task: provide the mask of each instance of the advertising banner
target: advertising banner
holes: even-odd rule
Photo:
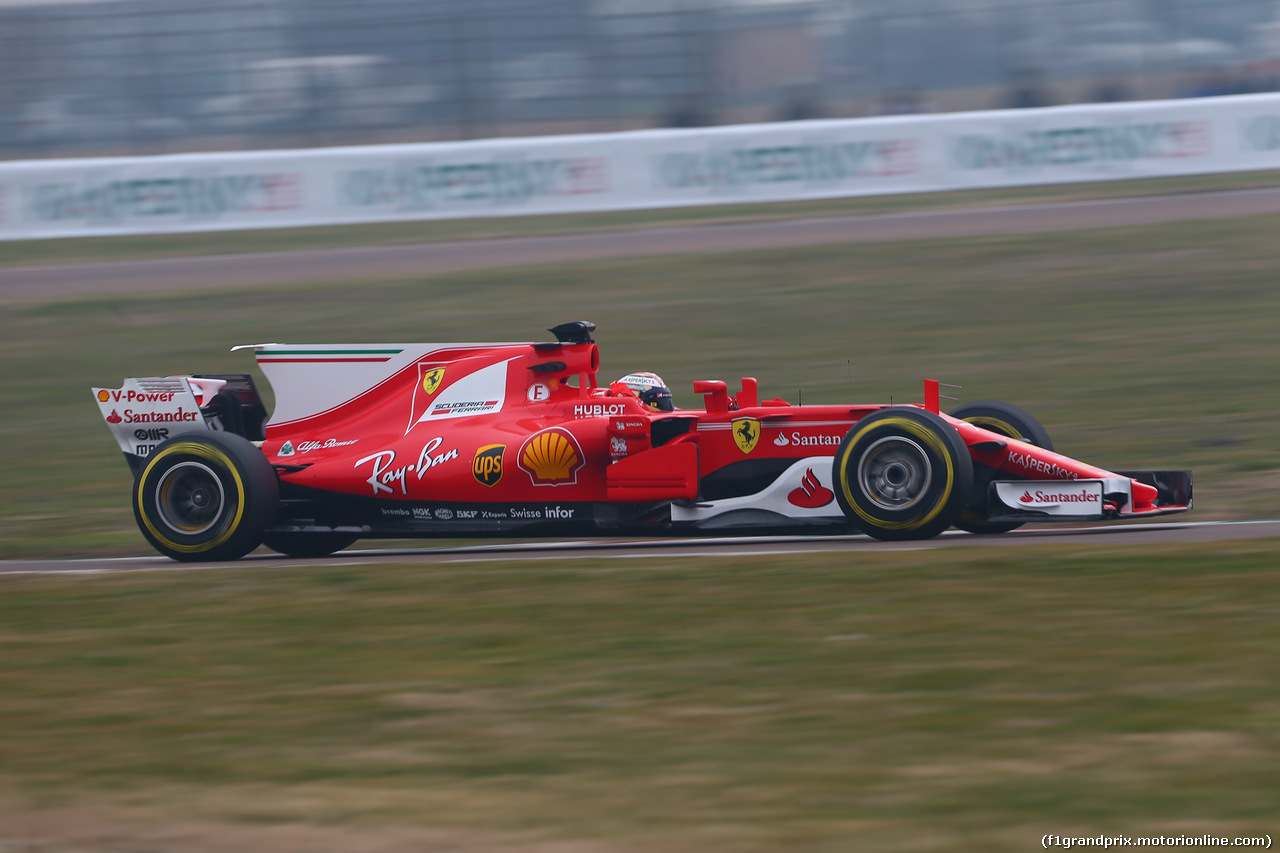
[[[793,200],[1124,179],[1280,168],[1280,93],[1212,98],[932,115],[901,116],[447,143],[121,158],[0,162],[0,240],[285,227],[425,219],[579,212]]]

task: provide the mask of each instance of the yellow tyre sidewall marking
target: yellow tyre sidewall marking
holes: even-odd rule
[[[1026,443],[1030,443],[1028,439],[1016,428],[1011,424],[998,418],[989,416],[974,416],[964,418],[965,421],[972,424]],[[962,512],[961,521],[976,526],[987,524],[987,518],[971,510],[967,509]]]
[[[202,444],[186,442],[170,446],[149,460],[138,481],[137,494],[139,513],[148,531],[167,548],[183,553],[197,553],[210,550],[222,544],[236,532],[243,516],[247,496],[240,473],[230,459],[220,450]],[[149,476],[156,465],[165,458],[181,453],[196,456],[214,463],[227,471],[234,480],[237,496],[237,508],[235,516],[218,537],[209,542],[193,544],[176,543],[159,531],[148,513],[144,495]]]
[[[882,418],[862,428],[848,444],[840,459],[840,485],[847,503],[859,518],[872,525],[883,529],[912,530],[926,525],[942,511],[947,502],[954,487],[955,473],[951,455],[939,436],[925,425],[908,418]],[[890,521],[874,517],[863,510],[854,497],[848,481],[849,457],[864,435],[872,431],[887,426],[896,426],[904,432],[920,440],[931,449],[945,462],[946,472],[944,490],[926,515],[902,521]]]
[[[966,422],[1021,441],[1028,441],[1015,426],[1007,422],[994,417],[983,416],[964,417]]]

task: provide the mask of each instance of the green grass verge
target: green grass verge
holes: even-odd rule
[[[63,264],[145,258],[229,254],[540,235],[682,225],[886,213],[1147,196],[1280,186],[1280,170],[1228,174],[955,192],[909,194],[784,203],[726,205],[582,214],[469,218],[433,221],[204,233],[0,242],[0,266]]]
[[[1030,850],[1044,834],[1275,834],[1280,702],[1274,657],[1280,634],[1274,540],[1187,547],[1029,546],[1002,549],[698,560],[666,559],[244,570],[67,578],[0,578],[0,786],[13,800],[45,806],[146,805],[171,818],[266,826],[285,823],[358,830],[370,839],[413,826],[455,831],[453,850],[487,849],[465,842],[468,829],[504,833],[513,839],[593,843],[580,849],[791,851]]]
[[[657,370],[673,387],[678,405],[694,406],[693,380],[756,375],[763,394],[813,403],[919,401],[924,376],[963,385],[962,400],[1002,399],[1021,405],[1044,422],[1062,452],[1108,468],[1192,468],[1196,475],[1196,520],[1280,517],[1280,395],[1279,287],[1280,216],[1066,233],[744,252],[731,255],[636,259],[207,293],[99,298],[11,304],[0,315],[0,395],[5,411],[0,426],[5,475],[0,482],[0,556],[147,553],[128,506],[129,474],[98,415],[90,385],[116,386],[123,377],[251,370],[252,355],[227,351],[240,343],[498,340],[539,339],[553,323],[585,317],[598,323],[606,379],[638,369]]]

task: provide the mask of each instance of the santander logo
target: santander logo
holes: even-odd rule
[[[1084,480],[1038,481],[1025,482],[1007,481],[994,483],[996,494],[1002,504],[1011,508],[1055,516],[1082,516],[1102,517],[1104,483],[1100,480]]]
[[[1021,503],[1028,504],[1095,503],[1096,497],[1088,493],[1074,493],[1070,492],[1056,493],[1049,493],[1038,490],[1033,494],[1028,491],[1019,499]]]
[[[810,468],[806,470],[800,487],[791,491],[788,496],[788,501],[795,506],[802,508],[818,508],[829,504],[834,498],[834,492],[822,486]]]

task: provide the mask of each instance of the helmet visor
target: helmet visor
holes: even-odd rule
[[[640,401],[652,410],[666,412],[674,411],[674,405],[670,390],[665,385],[647,388],[639,394]]]

